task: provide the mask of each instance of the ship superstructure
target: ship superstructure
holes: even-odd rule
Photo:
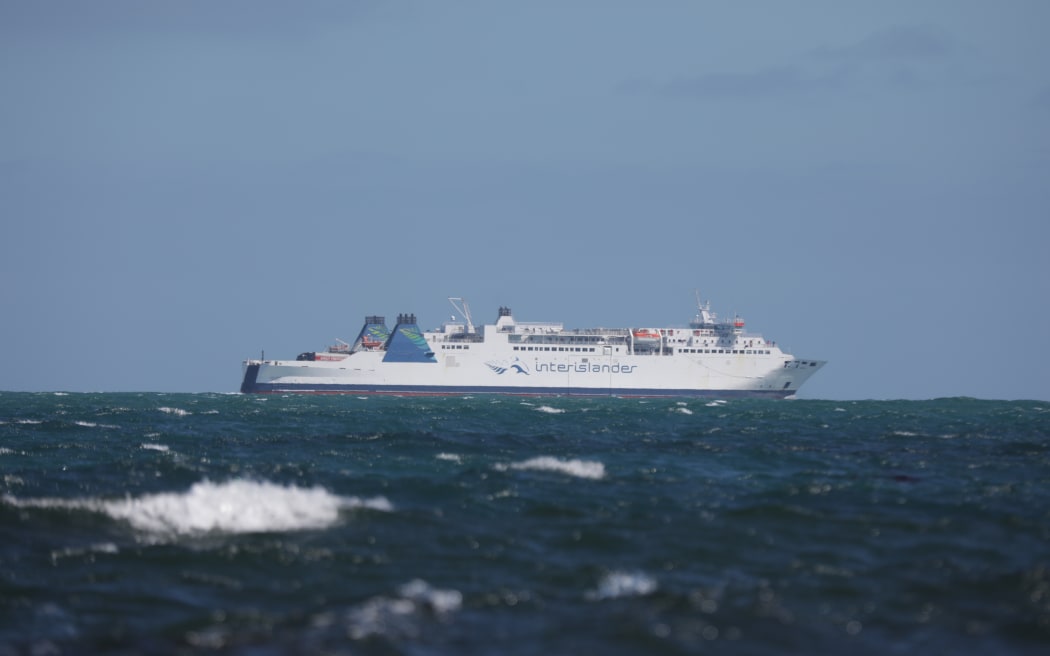
[[[498,394],[660,397],[729,397],[744,396],[782,398],[791,396],[826,362],[794,357],[760,335],[747,332],[740,316],[723,322],[698,298],[696,315],[687,327],[656,327],[567,329],[561,323],[516,321],[509,307],[500,307],[494,324],[475,326],[465,299],[449,298],[462,320],[453,319],[434,330],[420,330],[415,314],[399,314],[392,330],[387,327],[385,317],[369,315],[353,343],[341,342],[323,351],[303,352],[294,360],[245,360],[241,391],[247,393],[339,393],[416,395],[425,394]]]

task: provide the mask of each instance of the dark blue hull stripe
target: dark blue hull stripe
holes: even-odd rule
[[[336,384],[308,385],[286,385],[257,382],[249,369],[241,388],[242,393],[286,393],[426,395],[495,394],[528,396],[653,397],[682,398],[784,398],[794,394],[796,390],[728,390],[596,388],[560,387],[538,388],[533,387],[451,386],[366,385]]]

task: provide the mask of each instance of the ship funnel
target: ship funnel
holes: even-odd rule
[[[375,315],[365,316],[365,322],[354,343],[351,351],[364,350],[377,350],[382,348],[390,335],[390,331],[385,325],[385,317]]]
[[[496,325],[498,331],[505,332],[513,332],[515,323],[510,308],[505,306],[500,306],[498,312],[498,317]]]
[[[437,361],[431,348],[419,328],[414,314],[400,314],[396,325],[387,343],[383,362],[398,362],[433,363]]]

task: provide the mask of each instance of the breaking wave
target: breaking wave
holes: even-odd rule
[[[417,637],[426,630],[426,621],[444,618],[460,609],[463,601],[462,593],[454,589],[438,589],[419,578],[400,586],[396,596],[373,598],[348,612],[345,619],[347,634],[355,640],[360,640],[374,636],[401,637]]]
[[[503,471],[508,469],[521,470],[531,470],[552,471],[586,479],[602,479],[605,475],[604,463],[596,461],[587,461],[575,459],[564,460],[548,456],[542,456],[507,465],[497,465],[496,469]]]
[[[233,480],[224,483],[198,482],[185,492],[152,494],[115,500],[42,498],[38,499],[20,499],[10,496],[3,496],[4,503],[18,507],[57,508],[86,510],[103,513],[115,519],[127,522],[137,530],[159,535],[192,535],[212,532],[231,533],[277,532],[322,529],[338,522],[340,511],[362,508],[388,512],[394,510],[392,505],[384,496],[367,499],[334,495],[320,487],[306,488],[245,480]]]
[[[183,409],[170,407],[159,407],[158,410],[165,413],[170,414],[177,416],[187,416],[193,413]]]
[[[612,571],[603,578],[596,589],[587,593],[586,597],[591,600],[600,600],[639,596],[644,596],[656,592],[657,584],[655,580],[644,573],[632,572]]]

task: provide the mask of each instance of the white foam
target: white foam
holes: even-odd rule
[[[458,611],[462,605],[462,595],[459,591],[452,589],[446,590],[434,588],[420,578],[399,587],[399,593],[404,597],[431,610],[440,614]]]
[[[566,412],[564,409],[555,408],[548,406],[544,405],[536,407],[536,411],[552,414],[558,414]]]
[[[82,556],[98,553],[107,554],[116,554],[120,551],[114,543],[98,543],[85,547],[69,547],[51,552],[52,563],[60,558]]]
[[[593,600],[600,600],[639,596],[644,596],[656,592],[657,584],[654,579],[641,572],[633,572],[613,571],[606,575],[600,582],[597,589],[586,593],[587,598]]]
[[[166,445],[154,443],[144,443],[140,445],[140,448],[148,450],[154,450],[164,452],[170,451],[170,448]]]
[[[93,428],[99,427],[109,429],[117,429],[120,427],[115,425],[109,424],[99,424],[95,422],[86,421],[80,420],[76,420],[74,424],[82,427]]]
[[[552,471],[587,479],[602,479],[605,475],[605,469],[603,463],[595,461],[585,461],[576,459],[564,460],[548,456],[542,456],[520,462],[507,465],[497,465],[496,469],[505,471],[507,469]]]
[[[706,407],[718,407],[726,404],[727,402],[724,400],[718,399],[710,402],[706,403]]]
[[[198,482],[185,492],[153,494],[116,500],[87,499],[17,499],[8,495],[3,496],[4,502],[19,507],[34,507],[83,509],[106,514],[115,519],[126,521],[136,529],[149,533],[167,535],[189,535],[210,532],[237,533],[272,532],[322,529],[337,523],[340,511],[363,508],[388,512],[393,510],[392,504],[384,497],[365,499],[333,495],[320,487],[306,488],[246,480],[234,480],[223,483]]]
[[[686,407],[679,407],[675,409],[678,413],[689,415],[693,415],[693,411]]]
[[[0,447],[0,455],[7,455],[15,453],[14,451],[6,447]]]
[[[176,416],[186,416],[192,414],[191,412],[178,408],[168,407],[159,407],[158,410],[165,413],[172,414]]]
[[[38,425],[43,423],[43,420],[24,419],[15,420],[17,424],[28,425]]]
[[[422,622],[427,616],[443,618],[462,608],[462,593],[453,589],[437,589],[419,578],[399,587],[397,597],[376,597],[353,609],[347,615],[347,633],[352,639],[359,640],[375,635],[410,637],[418,636],[424,628]],[[328,619],[322,619],[326,624]]]
[[[459,455],[450,453],[440,453],[435,456],[437,459],[455,462],[458,464],[462,464],[462,459]]]

